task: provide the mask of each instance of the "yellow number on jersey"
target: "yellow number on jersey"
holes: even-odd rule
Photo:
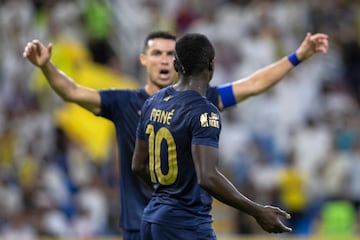
[[[154,183],[158,182],[163,185],[171,185],[176,181],[178,173],[177,157],[176,150],[176,145],[173,137],[171,133],[167,128],[163,127],[161,128],[155,133],[153,125],[148,124],[146,131],[146,134],[149,134],[149,165],[151,180]],[[163,140],[166,141],[168,148],[167,147],[168,157],[168,172],[163,174],[161,167],[160,150],[161,152],[161,144]]]

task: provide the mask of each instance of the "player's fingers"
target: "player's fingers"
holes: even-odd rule
[[[324,39],[328,39],[328,35],[326,34],[321,33],[317,33],[311,36],[312,39],[319,39],[323,38]]]
[[[283,217],[287,219],[290,219],[291,217],[291,215],[285,211],[279,208],[274,209],[276,210],[276,214]]]
[[[32,43],[34,47],[34,51],[35,51],[37,55],[41,55],[41,49],[43,46],[39,40],[36,39],[32,41]]]
[[[317,51],[321,52],[326,53],[328,49],[328,41],[320,41],[318,45],[316,47],[316,51]]]
[[[39,40],[35,39],[31,42],[35,45],[37,46],[41,46],[39,45],[41,44]]]
[[[278,217],[277,219],[277,223],[278,223],[276,228],[277,228],[278,233],[287,232],[291,232],[292,230],[292,228],[288,227],[282,223],[282,222]],[[285,211],[279,208],[274,209],[276,210],[276,214],[279,216],[281,216],[287,219],[290,219],[291,217],[291,215]]]
[[[24,49],[23,52],[23,54],[22,54],[24,58],[26,58],[28,54],[28,49],[27,48],[28,44],[27,44]]]
[[[327,37],[319,36],[312,36],[310,40],[310,41],[314,46],[318,46],[324,44],[326,44],[328,42]]]
[[[307,32],[307,33],[304,40],[306,42],[310,41],[312,36],[310,32]]]
[[[281,233],[288,232],[292,232],[292,228],[288,227],[284,225],[280,227],[278,227],[273,231],[271,232],[276,233]]]
[[[268,230],[269,233],[277,233],[292,232],[292,228],[289,227],[285,225],[278,219],[275,225],[272,226],[271,229]]]
[[[320,47],[318,51],[318,52],[327,53],[328,49],[324,47]]]
[[[328,47],[323,45],[319,46],[316,48],[317,53],[318,52],[327,53]]]
[[[326,38],[319,38],[315,40],[317,41],[316,42],[317,44],[328,45],[328,39]]]
[[[314,38],[311,40],[313,43],[315,47],[315,49],[317,52],[321,52],[326,53],[328,48],[328,41],[327,37],[320,36],[315,38]]]
[[[278,223],[279,225],[277,229],[278,229],[278,233],[287,232],[291,232],[292,230],[293,229],[285,225],[279,220],[278,219]]]
[[[23,57],[28,57],[31,53],[33,51],[33,47],[31,46],[33,46],[31,42],[28,42],[24,49],[23,53]]]
[[[50,55],[51,55],[52,51],[52,47],[53,47],[52,43],[49,43],[47,47],[48,50]]]

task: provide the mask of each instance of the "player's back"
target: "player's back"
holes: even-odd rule
[[[140,128],[144,129],[143,136],[149,144],[149,166],[151,177],[155,190],[152,198],[144,213],[144,218],[146,221],[183,226],[192,226],[204,222],[210,222],[211,218],[210,214],[212,197],[198,185],[191,149],[191,144],[200,144],[217,147],[220,130],[220,124],[219,113],[216,107],[205,98],[195,91],[176,91],[173,87],[169,87],[160,91],[147,101],[144,106],[140,124]]]

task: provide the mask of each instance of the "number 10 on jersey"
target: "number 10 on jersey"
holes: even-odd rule
[[[158,183],[162,185],[169,185],[174,184],[176,180],[178,175],[178,165],[177,160],[176,145],[173,137],[170,131],[166,127],[161,127],[156,133],[153,125],[149,124],[146,129],[146,132],[149,136],[149,167],[151,178],[152,183]],[[162,164],[161,157],[161,145],[164,140],[167,144],[167,148],[168,162],[167,160],[168,169],[167,173],[163,173],[161,165]]]

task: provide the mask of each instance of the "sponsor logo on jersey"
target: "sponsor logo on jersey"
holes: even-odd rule
[[[218,114],[213,112],[209,115],[207,112],[202,114],[201,113],[200,120],[201,127],[212,127],[219,128],[220,126],[219,120],[220,118]]]
[[[168,101],[174,96],[169,95],[171,96],[168,96],[164,98],[163,97],[163,101],[167,102]]]

